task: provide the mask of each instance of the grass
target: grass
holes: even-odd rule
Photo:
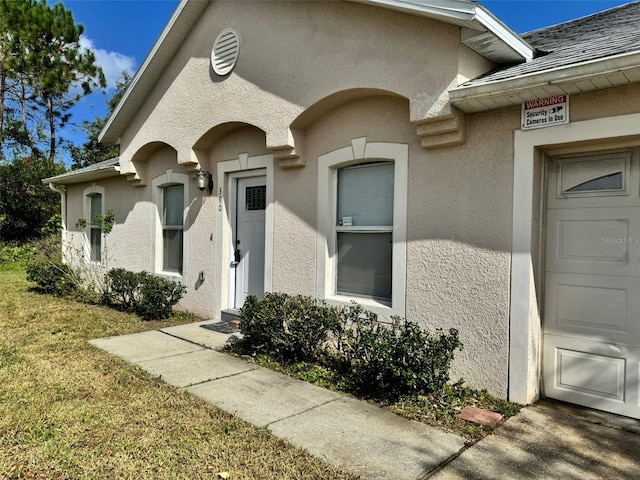
[[[141,322],[138,317],[99,306],[90,306],[69,300],[42,295],[32,291],[21,270],[0,272],[0,454],[0,479],[68,479],[137,478],[172,479],[227,478],[236,479],[347,479],[355,477],[308,454],[302,450],[272,436],[267,430],[256,428],[179,389],[166,384],[139,369],[88,344],[89,339],[130,333],[159,328],[159,322]],[[160,324],[166,326],[191,320],[187,315]]]
[[[520,409],[518,405],[492,396],[485,390],[478,390],[465,385],[463,379],[455,383],[446,385],[443,391],[424,395],[406,397],[394,402],[378,403],[376,404],[396,414],[460,435],[465,438],[469,443],[473,443],[490,434],[497,427],[472,423],[458,418],[458,414],[467,406],[472,406],[499,413],[508,418],[518,413]],[[349,390],[344,380],[339,373],[325,366],[302,362],[288,364],[280,362],[268,355],[260,354],[250,358],[256,363],[263,366],[322,387],[345,393]]]

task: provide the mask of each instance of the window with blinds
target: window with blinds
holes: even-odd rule
[[[169,272],[182,273],[183,258],[184,204],[184,185],[172,185],[163,188],[163,213],[162,217],[163,237],[163,270]]]
[[[100,223],[100,218],[102,214],[102,194],[94,194],[89,197],[90,201],[89,241],[90,245],[90,260],[94,262],[101,262],[102,244],[102,229]]]
[[[392,297],[392,261],[394,194],[394,164],[390,162],[376,162],[347,167],[338,170],[336,235],[337,255],[337,273],[336,294],[343,295],[365,297],[390,302]]]

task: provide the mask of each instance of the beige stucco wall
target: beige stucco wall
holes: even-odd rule
[[[112,232],[105,237],[104,244],[106,248],[103,266],[107,268],[125,268],[132,271],[142,271],[157,272],[154,258],[156,242],[152,227],[159,214],[157,205],[153,203],[152,184],[141,187],[131,185],[124,176],[67,186],[66,190],[67,202],[67,226],[66,239],[68,253],[75,254],[84,250],[86,243],[84,232],[75,225],[78,219],[85,217],[83,211],[83,191],[93,185],[104,188],[104,211],[113,208],[116,221]],[[197,189],[195,179],[190,177],[188,201],[189,214],[185,230],[185,253],[188,257],[186,269],[181,276],[166,276],[187,285],[188,291],[181,308],[205,317],[213,317],[211,304],[216,290],[214,243],[215,224],[212,220],[217,212],[217,202],[214,196],[205,195]],[[152,179],[164,174],[170,169],[177,173],[189,173],[177,163],[175,150],[164,146],[145,159],[145,172]],[[204,282],[198,280],[199,271],[204,271],[206,278]],[[80,261],[76,257],[73,262]]]
[[[512,130],[518,126],[519,117],[516,112],[478,114],[469,118],[467,141],[463,146],[431,151],[423,155],[424,161],[411,159],[408,244],[407,317],[422,319],[428,327],[456,327],[465,346],[455,364],[455,373],[474,385],[488,388],[498,395],[506,395],[509,345],[509,293],[512,181]]]
[[[471,138],[476,156],[471,159],[464,148],[427,152],[420,145],[413,122],[435,114],[446,105],[447,89],[490,68],[490,63],[461,44],[459,27],[359,4],[336,2],[219,2],[209,6],[122,137],[120,162],[124,173],[138,173],[144,187],[123,186],[128,193],[121,197],[122,209],[130,212],[112,234],[115,245],[120,226],[124,235],[140,239],[140,247],[116,252],[122,264],[153,269],[151,181],[169,168],[184,171],[178,164],[196,161],[204,168],[215,173],[217,163],[237,158],[239,154],[257,155],[270,152],[267,146],[294,145],[306,166],[289,170],[274,167],[273,290],[310,295],[316,294],[317,157],[350,144],[352,138],[367,137],[368,142],[380,141],[409,144],[407,316],[429,327],[459,328],[466,346],[457,363],[455,375],[464,375],[472,384],[506,395],[506,337],[508,288],[490,288],[508,283],[508,242],[504,240],[509,209],[509,193],[496,200],[496,192],[509,186],[496,173],[509,159],[507,147],[491,157],[487,166],[482,156],[482,140],[495,124]],[[212,318],[220,314],[211,308],[220,289],[215,251],[225,239],[216,237],[218,199],[201,194],[191,185],[188,269],[184,281],[189,290],[182,307]],[[225,27],[234,27],[241,36],[240,60],[232,74],[223,80],[212,73],[209,57],[214,37]],[[476,173],[491,181],[475,195],[468,189],[477,185],[470,177]],[[485,223],[478,218],[485,208],[494,208],[496,220]],[[149,156],[145,151],[155,141],[170,146]],[[477,195],[490,194],[483,208],[478,205]],[[197,271],[204,270],[208,280],[198,285]],[[294,124],[297,129],[295,146],[288,129]],[[335,99],[334,93],[351,90],[355,93]],[[467,168],[471,175],[459,178],[459,170]],[[501,374],[489,377],[480,366]],[[456,297],[467,292],[474,292],[463,300]],[[226,190],[223,194],[225,208],[229,201]],[[386,91],[398,96],[378,95]],[[380,96],[367,97],[369,91]]]
[[[452,378],[464,377],[469,384],[505,397],[508,390],[510,282],[513,196],[513,132],[520,126],[520,107],[467,116],[467,136],[464,145],[428,150],[421,147],[414,122],[438,112],[449,88],[490,68],[489,63],[459,43],[460,29],[435,21],[353,3],[327,2],[214,2],[208,7],[121,138],[123,173],[138,173],[142,186],[135,186],[123,177],[95,182],[106,189],[105,208],[115,208],[117,225],[108,239],[112,265],[145,271],[154,269],[154,241],[152,226],[158,209],[153,203],[153,179],[169,170],[193,175],[194,163],[215,174],[221,161],[272,153],[271,147],[292,145],[304,164],[303,168],[283,169],[273,162],[273,245],[272,290],[316,295],[318,184],[318,157],[351,144],[352,139],[366,137],[368,142],[402,143],[409,146],[406,293],[406,317],[430,328],[458,328],[465,347],[455,360]],[[224,225],[229,199],[225,181],[216,184],[213,196],[199,191],[192,177],[189,185],[188,260],[182,281],[189,289],[181,307],[208,318],[220,317],[215,305],[225,305],[225,265],[217,263],[229,237]],[[638,111],[629,97],[640,98],[639,85],[572,96],[570,100],[571,121]],[[238,30],[242,43],[239,62],[231,75],[222,79],[213,74],[208,60],[214,38],[226,26]],[[69,232],[82,213],[82,192],[88,183],[67,188]],[[537,192],[544,182],[542,165],[535,169]],[[72,234],[68,237],[80,246],[81,236]],[[153,142],[163,142],[159,150],[148,149]],[[203,271],[207,280],[198,282],[198,272]]]
[[[265,132],[269,147],[290,144],[289,125],[308,107],[336,92],[363,87],[391,91],[410,99],[411,119],[418,120],[425,118],[450,87],[457,84],[460,79],[478,75],[490,67],[489,63],[460,43],[460,31],[457,27],[432,20],[348,2],[213,2],[206,10],[123,135],[121,139],[123,171],[128,172],[135,170],[128,162],[147,142],[160,140],[176,148],[180,162],[193,161],[192,146],[212,128],[230,122],[241,122],[254,125]],[[225,27],[235,28],[241,37],[240,57],[234,70],[226,79],[215,76],[210,66],[210,53],[216,35]]]
[[[67,248],[75,252],[84,250],[86,239],[83,231],[76,226],[79,219],[83,218],[89,222],[84,213],[84,203],[83,192],[93,185],[104,188],[103,200],[105,213],[110,208],[114,209],[115,221],[114,228],[104,241],[106,266],[110,268],[127,268],[135,271],[150,270],[151,262],[150,258],[151,240],[148,230],[153,206],[150,199],[145,197],[143,190],[131,188],[124,177],[116,177],[68,186],[66,190],[67,200],[66,224],[67,230],[66,239],[68,243]]]

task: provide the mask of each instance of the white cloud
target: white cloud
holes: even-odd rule
[[[96,57],[96,62],[102,69],[106,79],[108,89],[114,89],[117,81],[121,78],[121,72],[125,70],[133,74],[136,62],[134,57],[131,57],[118,52],[108,51],[100,48],[96,48],[92,40],[83,35],[80,38],[80,46],[93,51]]]

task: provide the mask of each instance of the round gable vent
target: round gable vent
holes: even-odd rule
[[[215,73],[221,76],[227,75],[235,66],[239,54],[240,40],[238,33],[230,27],[222,31],[217,37],[214,43],[211,56],[212,67]]]

